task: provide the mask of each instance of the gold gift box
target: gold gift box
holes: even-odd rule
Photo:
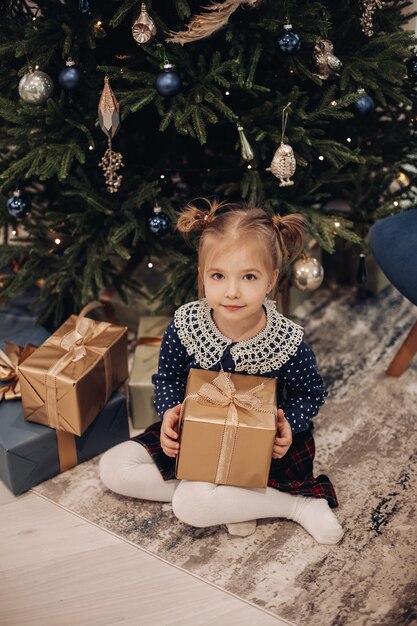
[[[92,307],[86,307],[78,316],[73,315],[31,355],[18,367],[24,416],[26,420],[38,423],[76,435],[82,435],[106,404],[113,390],[118,389],[128,376],[127,353],[127,328],[88,319],[84,316]]]
[[[176,462],[176,478],[237,486],[265,488],[267,484],[272,457],[273,444],[277,429],[276,379],[195,369],[191,369],[187,380],[186,391],[179,428],[180,449]]]
[[[130,413],[133,426],[137,428],[145,428],[158,420],[159,418],[154,407],[154,387],[152,383],[152,375],[157,372],[161,340],[171,318],[166,316],[145,316],[140,319],[138,330],[138,340],[128,385],[130,402]]]

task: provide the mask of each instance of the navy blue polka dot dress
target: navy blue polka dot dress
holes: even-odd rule
[[[158,369],[152,380],[155,387],[155,406],[161,420],[166,410],[184,401],[187,376],[190,368],[196,368],[219,371],[221,367],[227,372],[276,378],[278,407],[282,409],[293,431],[293,444],[283,459],[272,459],[268,486],[287,492],[326,499],[332,508],[338,506],[335,490],[327,476],[313,477],[313,463],[315,452],[312,418],[316,415],[324,401],[326,394],[313,351],[308,344],[304,342],[302,328],[278,313],[274,302],[266,299],[264,304],[267,320],[265,328],[253,338],[235,343],[222,334],[215,325],[207,302],[203,299],[183,305],[176,312],[164,335],[161,346]],[[175,459],[165,455],[160,445],[160,420],[132,439],[145,446],[151,455],[165,480],[175,478]]]

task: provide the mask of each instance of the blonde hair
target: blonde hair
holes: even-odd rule
[[[274,269],[280,271],[284,265],[289,264],[298,256],[303,249],[304,244],[305,218],[300,214],[292,214],[281,216],[277,214],[269,215],[264,209],[242,204],[213,201],[203,198],[208,206],[208,210],[202,210],[191,203],[187,205],[178,218],[176,227],[179,232],[183,233],[187,240],[192,233],[200,233],[198,252],[199,266],[203,268],[207,252],[208,244],[231,237],[236,240],[249,239],[258,239],[260,244],[259,249],[265,265],[273,276]],[[200,299],[204,294],[204,289],[201,270],[198,277],[198,292]]]

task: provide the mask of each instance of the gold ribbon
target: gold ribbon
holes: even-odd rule
[[[162,341],[162,336],[143,336],[139,338],[138,338],[135,345],[138,346],[142,345],[151,346],[160,346]]]
[[[62,337],[52,335],[45,341],[45,345],[55,345],[66,351],[49,369],[46,373],[46,393],[45,406],[49,424],[52,428],[60,429],[57,401],[57,391],[56,378],[69,364],[85,357],[88,349],[103,356],[105,375],[105,403],[110,398],[112,387],[112,366],[109,352],[107,348],[95,346],[94,342],[98,335],[102,334],[111,324],[104,322],[99,322],[86,318],[85,315],[98,306],[102,306],[101,302],[95,301],[85,306],[78,315],[75,328],[68,332]]]
[[[239,423],[239,417],[237,407],[252,411],[275,414],[275,409],[267,409],[256,395],[259,391],[263,389],[265,383],[260,384],[245,392],[237,392],[234,384],[230,376],[221,370],[218,376],[210,383],[204,383],[197,392],[186,397],[183,402],[180,417],[180,425],[182,422],[185,404],[188,399],[192,399],[200,402],[203,401],[216,406],[227,407],[227,415],[224,424],[222,439],[217,466],[214,484],[223,484],[227,483],[233,456]]]
[[[0,349],[0,381],[8,383],[0,386],[0,401],[21,398],[21,393],[18,375],[18,367],[30,354],[36,350],[36,346],[32,344],[27,344],[24,348],[6,340],[6,352]]]
[[[78,460],[75,439],[75,435],[63,431],[55,430],[57,441],[60,470],[61,473],[77,465]]]

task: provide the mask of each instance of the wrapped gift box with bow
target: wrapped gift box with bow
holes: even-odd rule
[[[152,383],[152,375],[158,371],[158,360],[162,338],[171,318],[164,316],[144,316],[140,319],[137,336],[137,340],[132,369],[128,383],[130,403],[130,413],[133,427],[143,429],[159,419],[154,406],[154,387]]]
[[[23,414],[20,389],[17,368],[51,335],[45,328],[28,325],[25,330],[10,334],[11,340],[0,341],[0,479],[16,496],[43,481],[69,469],[78,464],[128,439],[129,435],[126,398],[119,390],[115,392],[93,422],[80,437],[25,420]]]
[[[276,382],[273,378],[191,369],[187,380],[186,395],[182,408],[179,429],[180,450],[176,463],[176,478],[220,484],[263,488],[267,485],[272,456],[272,450],[277,428]]]
[[[114,390],[119,388],[128,376],[127,355],[127,328],[86,318],[85,315],[101,303],[93,302],[88,305],[77,315],[73,315],[52,335],[18,367],[24,415],[26,420],[45,425],[55,429],[76,435],[82,435],[106,404]]]

